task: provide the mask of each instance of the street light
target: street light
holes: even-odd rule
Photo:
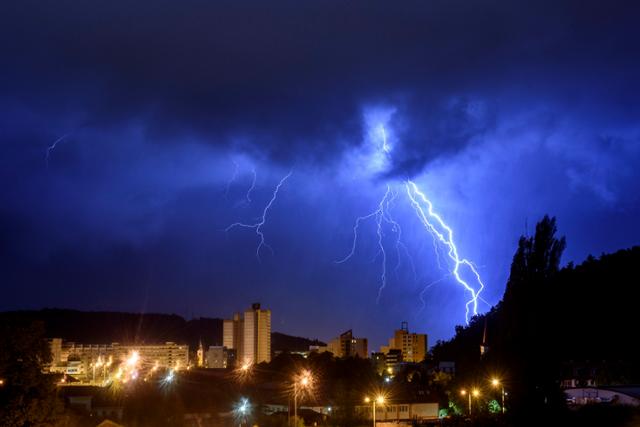
[[[500,387],[501,391],[501,395],[502,405],[501,405],[503,415],[505,412],[505,393],[504,386],[499,379],[495,378],[494,377],[491,381],[492,386],[497,388]]]
[[[298,388],[299,386],[304,389],[308,389],[312,386],[313,378],[310,372],[306,370],[304,370],[294,378],[294,426],[297,422],[297,404]]]
[[[472,396],[476,398],[480,396],[480,392],[476,387],[469,392],[463,388],[460,393],[463,396],[468,396],[468,404],[469,416],[471,416],[472,412]]]
[[[375,427],[376,423],[376,404],[383,405],[385,401],[385,397],[381,394],[380,394],[375,397],[375,399],[372,399],[367,396],[364,400],[365,403],[372,403],[372,407],[373,425]]]
[[[240,426],[247,423],[246,422],[246,418],[249,413],[251,409],[250,401],[246,398],[241,398],[240,402],[236,405],[235,411],[237,416],[240,421]]]
[[[236,378],[240,381],[244,381],[248,380],[251,376],[253,372],[254,365],[250,360],[246,360],[234,370],[234,374]]]

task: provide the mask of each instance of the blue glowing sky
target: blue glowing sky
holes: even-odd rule
[[[451,336],[455,325],[464,323],[467,293],[450,278],[446,264],[439,267],[431,235],[426,233],[407,197],[404,181],[413,179],[453,231],[460,255],[474,262],[484,282],[483,300],[494,305],[501,297],[518,238],[545,214],[555,215],[568,243],[564,263],[631,246],[640,242],[640,54],[639,5],[633,2],[563,1],[355,1],[209,2],[195,1],[86,2],[69,0],[47,3],[28,1],[0,5],[0,180],[0,279],[4,289],[0,309],[63,307],[87,309],[173,312],[186,316],[227,316],[257,300],[273,310],[273,330],[326,340],[346,329],[370,338],[373,351],[406,319],[411,329],[431,334],[431,342]],[[392,228],[386,228],[387,284],[378,297],[382,267],[374,218],[361,223],[353,257],[339,264],[352,248],[354,220],[376,210],[388,187],[398,195],[388,210],[402,228],[404,246],[398,263]],[[257,223],[280,180],[288,174],[261,227],[267,244],[256,258],[259,239],[253,229],[225,228],[236,222]]]

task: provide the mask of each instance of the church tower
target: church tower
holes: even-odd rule
[[[197,352],[197,367],[201,368],[204,367],[204,351],[201,339],[200,338],[199,345]]]

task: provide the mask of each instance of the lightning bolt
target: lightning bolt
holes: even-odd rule
[[[247,203],[251,203],[251,199],[250,196],[252,191],[254,190],[256,183],[257,176],[255,168],[253,168],[252,171],[252,181],[251,185],[248,190],[246,196]]]
[[[71,133],[67,133],[55,140],[51,145],[47,147],[45,157],[46,167],[48,168],[49,164],[49,160],[51,153],[56,147],[59,143],[66,139],[70,134]]]
[[[470,261],[459,256],[457,248],[454,241],[452,229],[445,223],[439,214],[434,211],[432,203],[413,181],[407,180],[405,184],[408,196],[420,221],[427,230],[438,239],[439,243],[448,248],[447,254],[453,265],[451,273],[455,280],[472,296],[465,305],[465,317],[467,324],[469,320],[470,306],[474,315],[478,315],[477,311],[479,296],[483,289],[484,285],[478,272],[474,264]],[[478,285],[477,289],[471,286],[461,275],[461,268],[464,268],[474,276]],[[422,206],[426,204],[426,209]]]
[[[267,214],[270,209],[277,198],[280,189],[284,183],[291,175],[293,171],[291,171],[281,179],[274,190],[273,194],[263,211],[262,215],[256,223],[250,224],[237,222],[230,225],[224,230],[227,232],[237,227],[253,229],[260,240],[256,250],[256,256],[259,262],[261,261],[260,254],[260,249],[264,246],[268,248],[273,254],[273,249],[265,242],[265,238],[262,229],[266,221]]]
[[[413,271],[414,279],[417,280],[417,274],[415,269],[415,265],[406,245],[402,242],[402,229],[399,223],[391,216],[390,212],[392,205],[398,197],[398,192],[394,191],[391,198],[388,198],[386,204],[386,209],[382,211],[383,217],[387,223],[391,226],[392,231],[396,234],[396,251],[397,261],[394,270],[397,278],[399,268],[400,268],[402,258],[400,252],[403,251],[407,257],[412,270]]]
[[[391,147],[388,145],[386,131],[384,126],[380,125],[379,129],[380,129],[383,144],[382,145],[382,149],[385,153],[389,153],[391,151]]]
[[[470,313],[478,315],[478,301],[485,302],[480,296],[484,286],[477,268],[472,262],[465,258],[461,258],[457,247],[454,241],[453,231],[435,211],[431,202],[412,180],[408,180],[403,183],[409,200],[420,222],[431,235],[438,268],[442,271],[441,252],[450,261],[446,264],[451,273],[425,286],[419,295],[423,309],[425,305],[424,294],[429,288],[451,276],[470,294],[470,298],[465,305],[465,321],[469,323]],[[378,204],[377,209],[370,213],[356,218],[353,228],[353,238],[350,252],[336,263],[343,263],[349,260],[355,253],[361,223],[370,219],[374,219],[376,226],[377,243],[378,249],[374,260],[382,254],[382,269],[377,300],[378,302],[387,282],[387,265],[388,255],[385,246],[385,230],[390,229],[396,236],[395,245],[397,262],[394,270],[397,276],[401,261],[401,252],[405,253],[414,272],[414,277],[417,281],[417,276],[414,263],[406,246],[402,240],[402,229],[399,223],[391,214],[391,208],[397,199],[398,193],[391,190],[391,186],[387,184],[386,191]],[[382,151],[384,156],[388,156],[391,150],[384,125],[379,125],[373,128],[380,134],[381,142],[377,149]]]
[[[401,253],[402,249],[409,259],[415,276],[415,269],[412,258],[402,240],[402,229],[399,224],[391,215],[390,210],[394,201],[397,197],[397,192],[393,192],[390,185],[387,185],[386,190],[381,200],[378,202],[377,209],[370,213],[356,218],[353,228],[353,238],[350,252],[343,258],[334,262],[341,264],[347,261],[354,255],[357,244],[359,227],[363,221],[373,218],[376,226],[376,230],[378,250],[375,258],[382,254],[380,284],[377,296],[377,303],[387,283],[387,251],[384,244],[385,230],[384,224],[390,225],[391,230],[396,236],[395,243],[397,258],[397,263],[395,269],[396,273],[400,265]]]

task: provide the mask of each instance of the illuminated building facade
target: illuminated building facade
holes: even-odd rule
[[[232,320],[224,320],[223,325],[223,346],[229,349],[236,350],[239,363],[254,363],[269,362],[271,359],[271,310],[261,309],[260,303],[254,303],[251,308],[245,311],[242,319],[239,314],[235,314]]]
[[[395,331],[394,335],[395,336],[389,339],[389,346],[381,346],[380,353],[389,354],[391,350],[399,350],[401,353],[401,359],[403,362],[418,363],[424,360],[427,354],[427,334],[410,333],[408,330],[408,322],[402,322],[401,329]]]
[[[189,364],[189,352],[188,345],[169,342],[162,344],[122,344],[118,343],[106,344],[80,344],[72,342],[64,342],[59,338],[55,338],[50,341],[52,360],[48,371],[70,375],[82,382],[101,382],[107,370],[117,367],[133,353],[137,353],[139,361],[138,365],[141,371],[149,371],[153,369],[171,369],[178,370],[187,368]]]

